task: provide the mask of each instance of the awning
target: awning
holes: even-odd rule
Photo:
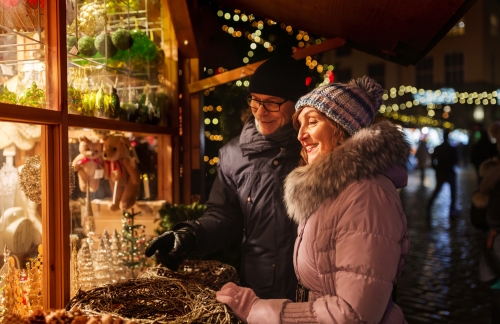
[[[405,66],[418,63],[446,34],[477,0],[421,0],[417,1],[391,0],[218,0],[211,0],[219,5],[229,8],[238,9],[242,11],[291,25],[295,29],[305,30],[309,33],[328,38],[341,37],[354,48]]]

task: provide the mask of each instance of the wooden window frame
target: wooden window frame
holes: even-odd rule
[[[66,4],[64,0],[45,1],[45,48],[47,109],[36,108],[0,103],[0,121],[37,124],[42,126],[42,164],[41,169],[42,191],[42,233],[43,255],[43,309],[60,309],[65,307],[70,297],[70,239],[71,229],[69,207],[69,175],[69,165],[68,128],[75,127],[117,130],[158,136],[158,144],[162,149],[158,151],[158,198],[173,202],[179,202],[180,192],[179,175],[173,170],[179,170],[179,145],[178,116],[175,108],[171,127],[155,126],[68,114],[67,106],[67,75],[66,24],[65,20]],[[178,107],[177,92],[172,99],[171,107]],[[176,65],[173,73],[174,77],[178,69]],[[162,1],[162,6],[168,3]]]

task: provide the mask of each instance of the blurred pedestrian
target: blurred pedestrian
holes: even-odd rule
[[[483,162],[480,167],[480,173],[483,178],[479,188],[479,192],[487,196],[486,219],[487,224],[490,228],[486,242],[485,247],[481,256],[479,268],[479,276],[481,281],[489,282],[493,291],[492,316],[492,323],[500,323],[500,310],[498,307],[500,304],[500,238],[497,233],[500,233],[500,161],[498,157],[493,157]],[[500,122],[495,122],[490,126],[489,131],[492,136],[496,139],[497,147],[500,146]]]
[[[424,183],[425,175],[425,171],[426,167],[428,167],[430,163],[430,158],[431,156],[428,149],[426,140],[422,138],[419,142],[415,155],[415,156],[417,160],[417,168],[420,172],[420,175],[421,185],[425,184]]]
[[[431,217],[431,208],[444,183],[448,183],[450,188],[451,198],[451,202],[449,208],[449,216],[458,216],[459,213],[456,207],[456,173],[455,168],[458,161],[458,154],[457,149],[450,144],[448,140],[449,138],[449,130],[445,129],[443,133],[443,143],[435,147],[434,151],[431,155],[431,165],[435,171],[436,185],[428,203],[427,210],[428,219]]]
[[[480,185],[482,178],[479,171],[481,164],[488,159],[498,155],[497,145],[492,142],[488,133],[484,128],[480,132],[480,137],[476,144],[473,147],[471,151],[471,155],[470,159],[476,170],[477,178]]]

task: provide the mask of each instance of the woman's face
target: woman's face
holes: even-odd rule
[[[305,107],[299,115],[297,120],[300,125],[298,136],[298,138],[306,152],[307,156],[307,163],[310,164],[314,162],[320,155],[323,155],[333,151],[338,145],[338,135],[336,135],[335,129],[327,117],[314,108],[310,107]]]

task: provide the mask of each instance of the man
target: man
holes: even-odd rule
[[[432,194],[427,207],[428,217],[430,217],[430,210],[433,203],[440,191],[444,183],[446,182],[450,185],[451,199],[449,212],[449,216],[456,216],[459,214],[456,208],[456,177],[455,166],[458,162],[458,154],[457,149],[448,143],[449,130],[444,130],[443,137],[443,143],[435,147],[434,151],[431,156],[432,167],[434,167],[436,179],[436,186]]]
[[[233,139],[219,151],[218,173],[207,202],[207,210],[200,219],[177,224],[173,231],[165,233],[153,241],[146,250],[147,257],[155,254],[160,262],[171,269],[176,270],[182,257],[207,254],[221,249],[240,239],[242,234],[240,278],[242,285],[252,288],[260,298],[287,298],[295,301],[297,282],[293,266],[293,250],[298,228],[288,217],[283,202],[283,182],[288,173],[298,166],[301,147],[291,121],[296,100],[307,92],[303,67],[291,57],[292,51],[291,46],[279,43],[275,55],[257,68],[250,81],[248,103],[253,113],[244,125],[240,136]]]

